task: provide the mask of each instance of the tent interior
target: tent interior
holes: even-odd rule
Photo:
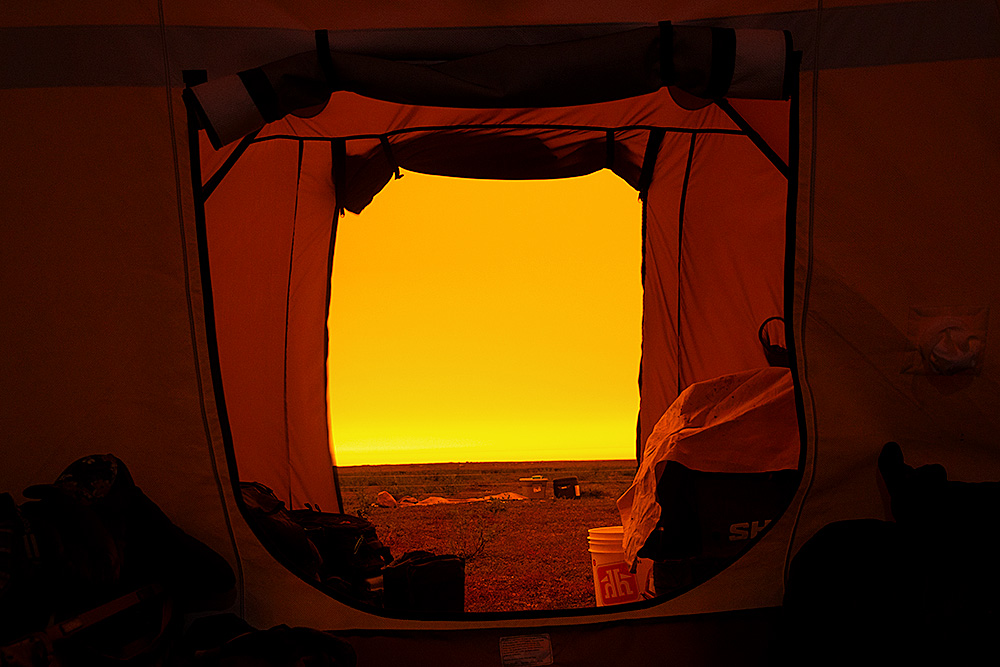
[[[547,106],[490,109],[470,108],[490,101],[472,96],[448,103],[423,90],[405,94],[428,99],[420,107],[335,91],[320,111],[309,97],[304,68],[287,60],[261,70],[278,105],[288,97],[308,110],[301,117],[291,113],[223,146],[214,133],[228,121],[213,115],[224,81],[191,88],[188,101],[207,126],[195,138],[201,183],[222,400],[231,432],[236,478],[266,485],[292,509],[313,506],[341,509],[344,504],[328,452],[332,441],[327,420],[327,323],[337,228],[343,209],[359,215],[401,169],[451,177],[519,180],[573,177],[608,169],[633,187],[642,202],[641,231],[643,315],[637,458],[659,418],[686,387],[721,376],[769,366],[758,332],[783,312],[787,268],[789,121],[793,105],[785,83],[787,62],[793,61],[785,34],[753,30],[748,36],[778,79],[762,94],[778,100],[700,101],[686,109],[673,100],[686,93],[666,90],[584,105],[565,106],[575,91]],[[728,433],[741,452],[727,459],[716,451],[713,462],[688,461],[692,469],[707,473],[764,475],[800,467],[798,437],[779,460],[734,430]],[[678,43],[681,63],[686,33],[666,25],[573,40],[572,53],[623,52],[619,44],[640,44],[643,59],[661,30]],[[503,88],[506,62],[549,47],[522,47],[448,63],[481,86]],[[410,81],[428,75],[423,65],[395,75],[402,64],[371,59],[359,89],[393,75]],[[569,55],[559,74],[592,69],[584,56]],[[550,94],[548,82],[520,95]],[[395,89],[368,92],[393,99],[403,94]],[[698,64],[710,79],[713,61]],[[710,29],[696,29],[705,39],[717,38]],[[587,96],[595,96],[596,81],[588,81]],[[766,524],[778,515],[750,516]],[[786,414],[795,413],[790,390]],[[745,80],[760,73],[738,72]]]
[[[943,658],[958,639],[979,646],[997,616],[981,598],[1000,590],[991,562],[997,541],[976,528],[997,504],[1000,387],[988,338],[989,312],[998,308],[1000,175],[1000,11],[995,0],[856,2],[675,3],[672,7],[489,9],[462,2],[388,12],[262,0],[241,8],[162,0],[122,8],[110,0],[68,12],[44,5],[0,8],[3,209],[1,282],[10,322],[4,329],[0,550],[0,628],[4,654],[82,650],[81,665],[110,637],[148,640],[113,651],[157,651],[207,618],[229,618],[227,642],[195,657],[204,664],[254,652],[233,628],[289,636],[336,664],[492,665],[723,664],[823,663],[815,646],[846,636],[825,658],[841,660],[873,636],[914,653]],[[661,596],[614,606],[527,613],[395,613],[373,607],[303,572],[257,521],[248,490],[267,487],[263,512],[345,512],[329,419],[330,284],[343,214],[362,214],[402,170],[467,179],[551,180],[609,171],[633,189],[640,202],[642,313],[635,479],[622,510],[627,555],[657,546],[660,563],[677,561],[660,506],[695,473],[718,498],[713,480],[780,473],[780,489],[768,496],[767,520],[737,544]],[[707,459],[698,445],[711,440],[728,446]],[[888,617],[896,622],[884,636],[864,634]],[[73,637],[72,618],[97,627]],[[943,548],[928,547],[929,525]],[[789,620],[782,601],[803,612]]]

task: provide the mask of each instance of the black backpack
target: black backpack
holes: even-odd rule
[[[283,501],[277,498],[271,488],[256,482],[240,482],[241,494],[246,511],[246,517],[256,535],[272,554],[284,565],[298,574],[314,581],[319,581],[323,559],[303,527],[292,518]]]
[[[393,560],[390,550],[382,544],[372,523],[357,516],[304,509],[288,511],[289,517],[304,529],[309,539],[319,552],[323,561],[319,571],[320,581],[335,590],[365,604],[381,606],[381,577],[383,568]]]
[[[283,667],[355,667],[357,663],[356,653],[349,643],[328,633],[309,628],[279,625],[266,630],[257,630],[232,613],[194,619],[176,652],[182,658],[177,667],[259,667],[263,665],[279,665]]]
[[[197,612],[230,605],[236,578],[227,560],[177,526],[137,487],[124,463],[112,455],[89,455],[70,464],[53,484],[31,486],[23,492],[30,500],[17,507],[10,494],[0,494],[0,573],[0,665],[57,665],[90,667],[145,663],[159,659],[180,627],[174,612]]]
[[[464,611],[465,582],[465,560],[455,555],[436,555],[430,552],[417,550],[408,552],[385,568],[384,573],[385,607],[387,611],[405,614],[422,613],[444,613]]]

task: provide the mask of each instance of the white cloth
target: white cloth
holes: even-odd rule
[[[645,443],[642,460],[632,485],[618,501],[624,532],[625,559],[630,565],[661,517],[656,495],[657,483],[668,461],[676,461],[689,469],[708,472],[750,473],[798,469],[800,439],[790,370],[782,368],[764,368],[722,376],[692,385],[683,391],[659,420]]]

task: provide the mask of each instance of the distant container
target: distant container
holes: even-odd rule
[[[549,480],[541,475],[533,475],[535,476],[520,479],[522,494],[529,499],[543,499],[547,497],[548,482]]]
[[[567,477],[553,480],[553,494],[555,498],[579,499],[581,496],[579,483],[577,477]]]

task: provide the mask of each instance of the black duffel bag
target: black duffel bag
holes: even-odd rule
[[[379,541],[374,525],[365,519],[351,515],[302,509],[288,511],[289,517],[303,528],[322,558],[319,574],[320,581],[334,590],[365,604],[381,606],[382,569],[393,560],[390,550]]]
[[[385,610],[402,614],[464,612],[465,576],[465,560],[455,555],[435,555],[429,551],[409,551],[384,569]]]

